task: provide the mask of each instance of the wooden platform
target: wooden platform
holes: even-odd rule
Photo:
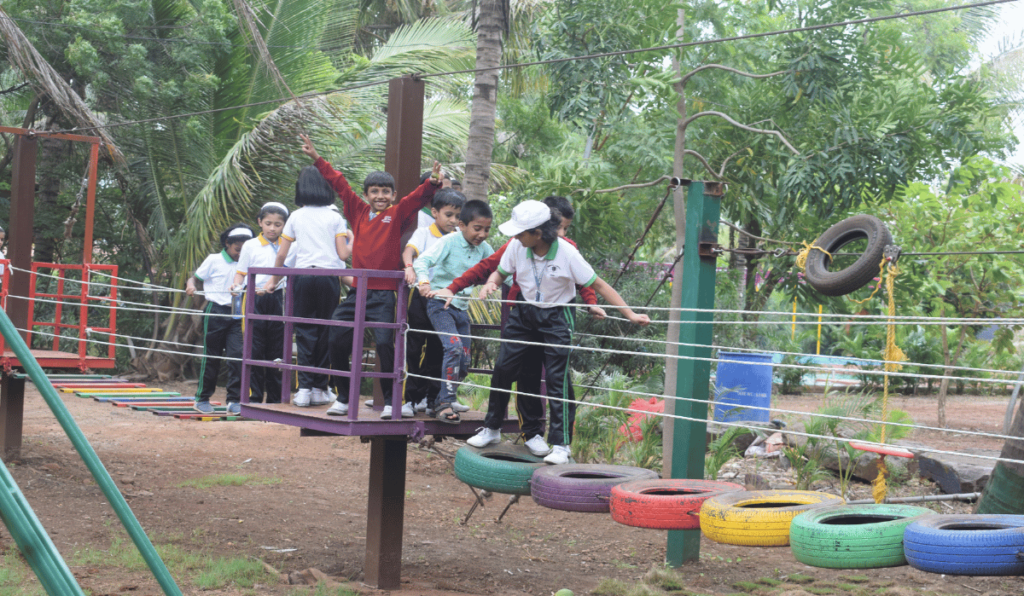
[[[410,436],[417,440],[429,435],[437,435],[457,437],[471,437],[483,425],[484,413],[471,411],[461,413],[462,421],[457,425],[444,423],[419,412],[415,417],[390,420],[380,420],[380,412],[364,405],[365,398],[359,398],[358,420],[351,420],[346,416],[329,416],[325,413],[330,406],[308,407],[302,408],[287,404],[265,404],[261,403],[241,404],[241,415],[246,418],[294,426],[310,430],[306,434],[325,434],[349,436]],[[506,418],[500,430],[504,433],[516,433],[520,430],[518,418]]]
[[[110,369],[115,368],[115,359],[106,357],[90,356],[81,359],[77,353],[37,349],[32,349],[31,352],[41,367],[52,369],[72,369],[76,370],[95,369]],[[21,364],[13,352],[6,349],[0,357],[0,365],[5,370],[21,368]]]

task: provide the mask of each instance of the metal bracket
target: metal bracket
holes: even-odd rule
[[[896,264],[901,255],[902,250],[900,246],[892,245],[887,245],[883,251],[883,257],[891,264]]]
[[[698,247],[698,253],[700,257],[717,257],[723,252],[720,244],[715,242],[699,242]]]

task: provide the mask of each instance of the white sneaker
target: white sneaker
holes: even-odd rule
[[[533,455],[542,457],[551,453],[552,449],[540,435],[535,435],[534,437],[525,442],[525,446]]]
[[[463,404],[458,401],[455,401],[451,403],[452,410],[459,413],[469,411],[471,408],[468,406]]]
[[[313,388],[311,391],[311,397],[310,406],[321,406],[329,404],[334,401],[336,401],[337,396],[328,388],[326,389]]]
[[[392,418],[392,405],[385,405],[380,415],[380,419],[385,420]]]
[[[347,403],[343,403],[336,401],[326,412],[327,415],[338,416],[346,416],[348,413],[349,407]]]
[[[569,446],[561,445],[555,445],[552,449],[551,453],[544,458],[544,462],[548,464],[559,465],[569,464],[571,457],[571,451]]]
[[[479,448],[485,447],[489,445],[500,443],[501,439],[501,434],[499,430],[495,429],[491,429],[484,427],[475,435],[466,441],[468,445]]]
[[[292,399],[292,405],[299,407],[307,407],[311,405],[312,393],[310,389],[299,389]]]
[[[425,398],[415,404],[415,411],[422,412],[426,411],[427,407],[427,399]]]
[[[369,399],[364,401],[364,405],[371,408],[373,407],[374,401],[373,399]]]
[[[415,411],[413,403],[405,403],[401,410],[401,414],[403,418],[410,418],[415,416]]]

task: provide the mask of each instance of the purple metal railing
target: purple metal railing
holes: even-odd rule
[[[407,304],[409,289],[403,281],[404,272],[354,269],[253,268],[248,271],[244,320],[284,321],[284,347],[281,361],[252,360],[252,331],[250,325],[244,329],[241,380],[241,403],[249,404],[250,366],[275,368],[282,371],[282,403],[290,403],[290,371],[299,371],[345,377],[349,379],[349,405],[348,420],[356,422],[361,398],[360,388],[362,378],[391,378],[393,382],[391,405],[394,412],[400,412],[402,405],[402,373],[405,361],[403,332],[406,327],[406,308],[396,307],[396,323],[368,322],[364,320],[367,294],[367,280],[372,279],[394,279],[398,305]],[[255,274],[280,275],[289,279],[299,275],[326,276],[350,276],[356,278],[357,287],[350,290],[356,292],[356,307],[353,322],[293,317],[294,309],[293,283],[288,283],[285,290],[283,316],[261,315],[254,312],[256,290]],[[292,364],[292,338],[295,323],[353,328],[352,366],[348,372]],[[365,328],[386,328],[396,330],[394,369],[390,372],[364,372],[361,367]]]

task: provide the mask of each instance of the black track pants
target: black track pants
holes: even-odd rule
[[[340,283],[338,277],[301,275],[294,278],[294,299],[293,316],[307,318],[329,320],[332,312],[338,304],[340,293]],[[330,368],[329,347],[330,327],[326,325],[306,324],[295,324],[295,338],[298,364],[324,369]],[[326,389],[328,385],[328,375],[299,371],[299,389]]]
[[[429,380],[409,375],[405,383],[405,402],[414,404],[426,398],[431,406],[435,405],[441,386],[441,370],[443,350],[437,335],[416,332],[419,330],[434,331],[426,312],[427,299],[421,296],[417,291],[411,290],[408,317],[409,330],[406,342],[407,356],[407,371],[412,374],[433,377]]]
[[[251,321],[252,328],[252,358],[258,360],[272,361],[283,357],[284,325],[282,321],[260,321]],[[252,366],[250,370],[250,402],[281,403],[282,371],[277,369]],[[282,304],[283,290],[278,290],[272,293],[256,294],[254,310],[257,314],[282,316],[283,312]]]
[[[204,357],[201,366],[199,382],[196,393],[197,401],[208,401],[216,389],[217,378],[223,361],[219,358],[209,358],[205,356],[241,358],[243,338],[240,319],[236,319],[229,316],[205,316],[204,321]],[[228,376],[226,388],[228,402],[238,402],[240,394],[241,362],[233,361],[226,361]],[[231,306],[209,302],[206,309],[207,314],[220,315],[231,315]]]
[[[397,293],[392,290],[383,290],[367,289],[364,321],[395,323]],[[352,328],[344,327],[331,327],[330,336],[331,369],[338,371],[349,371],[353,345]],[[394,329],[372,328],[372,332],[375,339],[375,350],[383,372],[394,372]],[[357,291],[353,289],[334,311],[332,319],[338,321],[354,321]],[[349,377],[335,376],[333,380],[338,396],[338,402],[349,403]],[[381,378],[381,388],[386,400],[390,403],[393,386],[392,379]],[[356,355],[358,366],[362,355]]]

